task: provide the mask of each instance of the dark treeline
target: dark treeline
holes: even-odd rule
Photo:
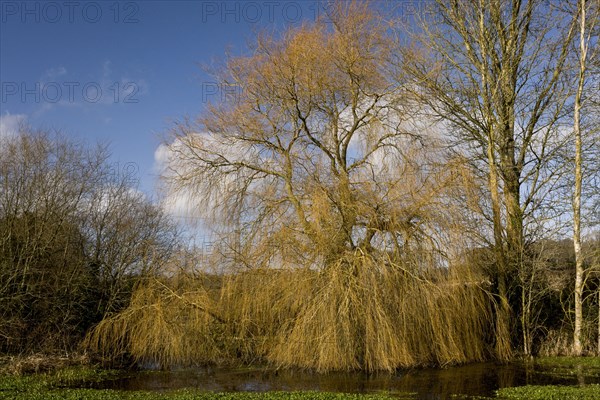
[[[135,178],[109,164],[107,149],[103,146],[91,147],[78,144],[58,134],[39,132],[24,127],[17,135],[4,141],[1,148],[0,181],[0,351],[10,353],[73,351],[88,329],[106,316],[119,311],[128,305],[133,287],[141,276],[156,271],[176,248],[176,230],[159,208],[146,199],[136,188]]]

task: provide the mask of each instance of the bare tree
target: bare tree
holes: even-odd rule
[[[581,333],[583,317],[584,259],[581,241],[581,216],[583,172],[583,153],[584,149],[581,118],[585,91],[587,87],[586,82],[588,71],[588,61],[590,53],[594,51],[592,37],[598,17],[599,3],[594,1],[578,0],[575,13],[576,18],[579,22],[578,53],[577,89],[575,93],[574,106],[573,127],[575,142],[575,161],[573,201],[573,241],[575,253],[576,270],[575,287],[574,293],[575,297],[575,323],[573,337],[573,350],[576,355],[582,355]]]
[[[511,355],[510,336],[511,292],[519,286],[514,282],[515,272],[525,267],[524,250],[527,219],[533,216],[553,180],[552,160],[565,139],[559,132],[559,123],[566,112],[565,105],[570,86],[564,75],[574,28],[570,18],[563,18],[544,2],[512,0],[492,1],[452,1],[437,1],[440,22],[421,24],[419,34],[415,36],[417,51],[407,51],[403,60],[408,74],[413,77],[415,92],[430,111],[451,126],[460,152],[467,153],[479,170],[487,176],[494,249],[497,269],[495,273],[497,293],[501,305],[497,313],[497,352],[499,357],[507,358]],[[518,301],[512,305],[518,311]]]
[[[176,227],[159,206],[153,203],[142,193],[137,190],[131,176],[123,171],[116,171],[107,164],[102,170],[103,178],[102,183],[91,189],[90,195],[87,199],[86,210],[80,214],[80,224],[85,241],[84,253],[95,282],[93,291],[96,295],[96,319],[123,309],[128,303],[134,284],[142,277],[152,274],[160,273],[162,268],[175,251],[178,244],[178,232]]]
[[[5,140],[1,149],[0,174],[0,351],[23,352],[36,350],[51,351],[73,348],[88,328],[109,313],[127,306],[135,281],[146,273],[156,271],[170,255],[176,243],[176,232],[160,208],[152,203],[108,163],[109,154],[106,146],[88,147],[57,134],[38,132],[24,126],[18,134]]]
[[[85,289],[89,283],[82,247],[82,239],[77,222],[77,214],[84,204],[90,185],[107,155],[102,149],[89,153],[78,145],[44,132],[33,133],[28,129],[3,143],[0,176],[0,333],[3,337],[2,348],[6,351],[23,351],[43,344],[66,347],[73,336],[82,333],[77,331],[80,320],[84,318],[86,305],[89,300]]]

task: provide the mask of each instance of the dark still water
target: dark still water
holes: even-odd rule
[[[514,363],[503,365],[491,363],[481,363],[442,369],[418,369],[402,371],[395,374],[383,374],[339,373],[319,374],[300,371],[277,371],[266,369],[235,369],[207,368],[171,371],[148,371],[132,373],[121,378],[94,384],[95,388],[112,389],[160,391],[185,388],[196,388],[208,391],[318,391],[360,393],[411,393],[415,399],[444,399],[456,395],[479,396],[492,396],[497,388],[534,384],[538,385],[557,384],[570,385],[600,383],[600,379],[577,376],[560,376],[536,367],[522,363]]]

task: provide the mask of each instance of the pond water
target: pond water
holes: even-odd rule
[[[531,364],[515,363],[501,365],[493,363],[481,363],[440,369],[413,369],[390,374],[337,373],[319,374],[301,371],[262,369],[258,368],[248,369],[205,368],[168,371],[144,371],[128,374],[118,379],[98,383],[93,387],[107,389],[160,391],[185,388],[196,388],[209,391],[320,391],[357,393],[412,393],[415,399],[445,399],[455,395],[480,396],[492,396],[495,390],[503,387],[556,384],[569,385],[600,383],[600,378],[593,378],[574,375],[557,375]]]

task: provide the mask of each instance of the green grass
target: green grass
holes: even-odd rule
[[[538,370],[549,375],[559,377],[572,377],[574,376],[582,378],[600,378],[600,357],[543,357],[535,360],[536,368]]]
[[[231,393],[213,393],[194,390],[181,390],[163,393],[147,392],[128,392],[108,390],[76,389],[64,389],[60,390],[36,390],[25,392],[4,394],[0,392],[0,398],[20,400],[43,400],[47,399],[52,400],[78,400],[82,399],[97,400],[209,400],[305,400],[313,399],[318,400],[389,400],[398,398],[379,395],[369,395],[313,392],[278,392],[256,393],[241,392]]]
[[[572,386],[562,386],[556,385],[538,386],[530,385],[520,387],[504,388],[497,391],[497,397],[498,399],[565,400],[571,399],[592,400],[600,399],[600,385]],[[600,377],[600,357],[541,357],[535,359],[536,370],[542,371],[547,374],[559,377],[571,377],[575,376],[585,378],[590,378]]]
[[[0,399],[31,400],[59,399],[68,400],[84,399],[95,400],[186,400],[282,400],[306,400],[310,399],[321,400],[389,400],[402,398],[407,399],[411,397],[391,397],[383,395],[372,395],[314,392],[277,392],[255,393],[246,392],[224,393],[215,393],[189,389],[166,392],[151,392],[133,391],[129,392],[110,390],[80,389],[46,389],[35,388],[25,391],[0,392]]]
[[[548,400],[597,400],[600,396],[600,385],[589,385],[580,387],[570,386],[526,386],[501,389],[497,391],[497,399]]]
[[[542,357],[534,359],[537,365],[548,367],[558,367],[571,368],[579,366],[589,368],[596,368],[600,369],[600,357]]]

